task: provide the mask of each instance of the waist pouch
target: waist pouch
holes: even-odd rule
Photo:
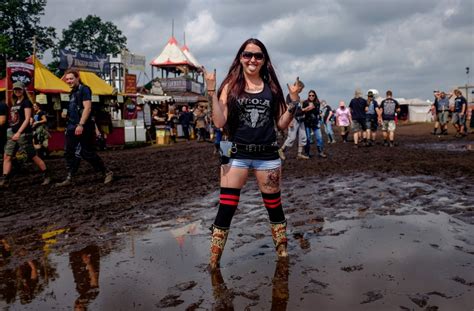
[[[254,155],[256,156],[264,154],[269,154],[276,153],[279,148],[277,145],[269,145],[247,144],[243,144],[235,143],[228,141],[221,141],[219,147],[220,152],[221,164],[228,164],[230,159],[231,158],[235,158],[237,154]]]

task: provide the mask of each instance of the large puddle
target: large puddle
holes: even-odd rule
[[[289,260],[277,260],[273,249],[268,220],[255,184],[251,182],[243,192],[222,260],[222,270],[211,275],[206,268],[209,250],[209,227],[215,215],[218,194],[214,193],[184,207],[183,217],[172,221],[158,223],[147,232],[124,232],[118,244],[103,243],[99,240],[84,248],[68,253],[55,247],[55,241],[69,239],[67,230],[56,228],[44,234],[37,244],[40,255],[32,255],[20,246],[22,237],[7,237],[2,241],[0,307],[7,310],[50,310],[54,309],[133,310],[167,309],[172,310],[270,310],[348,310],[404,310],[438,308],[442,310],[471,310],[474,306],[472,295],[474,287],[474,239],[472,186],[463,182],[449,183],[426,176],[382,178],[362,174],[319,179],[292,180],[285,182],[283,197],[289,225]]]

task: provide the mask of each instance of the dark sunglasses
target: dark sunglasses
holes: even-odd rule
[[[259,61],[264,59],[264,54],[261,52],[257,52],[255,53],[247,51],[243,51],[241,55],[242,55],[242,58],[249,60],[253,57],[257,60],[259,60]]]
[[[315,97],[315,95],[314,94],[310,94],[307,96],[311,97]]]

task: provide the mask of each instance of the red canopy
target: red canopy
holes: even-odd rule
[[[4,77],[4,78],[0,80],[0,91],[5,91],[6,87],[6,77]]]

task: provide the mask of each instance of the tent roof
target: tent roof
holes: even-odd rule
[[[193,67],[197,67],[183,52],[179,47],[176,39],[172,36],[168,41],[168,42],[162,51],[150,64],[153,66],[172,66],[185,65]]]
[[[34,67],[35,65],[34,80],[35,90],[46,93],[70,93],[70,87],[63,81],[57,77],[52,73],[34,56]]]
[[[186,44],[181,49],[182,51],[189,60],[193,63],[195,67],[199,68],[203,67],[201,65],[190,51]]]
[[[114,95],[116,92],[114,88],[108,84],[94,73],[90,72],[81,71],[79,72],[82,83],[90,87],[93,95]]]

